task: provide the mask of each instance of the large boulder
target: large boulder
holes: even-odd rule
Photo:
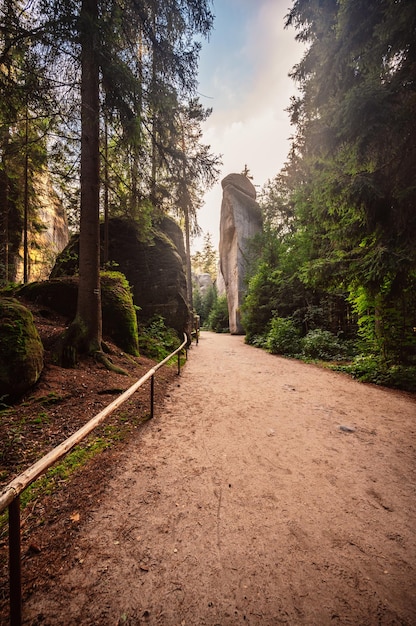
[[[129,286],[124,276],[118,272],[101,272],[101,288],[103,335],[111,339],[119,348],[132,355],[138,356],[138,335],[136,314]],[[42,282],[29,283],[19,288],[16,292],[18,296],[42,306],[47,307],[67,317],[69,323],[75,316],[77,303],[78,285],[78,276],[69,277],[65,276]]]
[[[171,218],[167,216],[164,216],[158,225],[158,230],[167,236],[173,243],[177,251],[181,258],[185,273],[186,273],[186,254],[183,234],[182,230],[178,224]]]
[[[143,241],[138,224],[133,220],[125,218],[114,218],[109,221],[109,261],[116,266],[117,270],[125,275],[132,289],[134,304],[139,307],[138,317],[139,321],[147,321],[155,315],[161,315],[165,320],[166,325],[177,330],[181,337],[188,329],[190,316],[187,304],[186,278],[182,256],[171,237],[178,238],[183,243],[180,230],[173,220],[165,218],[159,227],[154,229],[150,241]],[[79,236],[75,235],[58,258],[50,278],[76,274],[78,267]],[[101,242],[104,237],[104,229],[102,224],[101,229]]]
[[[17,397],[29,390],[38,380],[43,370],[43,346],[34,323],[31,312],[15,300],[11,298],[0,298],[0,396]]]
[[[249,251],[249,241],[262,230],[262,217],[259,205],[256,201],[256,192],[254,187],[246,176],[239,174],[230,174],[222,180],[223,196],[221,208],[219,253],[220,261],[220,274],[225,286],[228,305],[230,330],[231,334],[245,334],[240,319],[240,308],[245,295],[245,279],[247,271],[247,259]]]
[[[209,290],[213,287],[214,284],[210,274],[206,273],[201,274],[193,274],[192,279],[194,287],[200,292],[201,296],[205,296]]]

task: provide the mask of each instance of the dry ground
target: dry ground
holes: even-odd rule
[[[203,333],[199,345],[194,347],[179,383],[173,374],[163,407],[159,405],[155,418],[131,430],[128,441],[96,458],[65,490],[36,504],[27,523],[32,528],[25,536],[25,584],[24,623],[34,625],[92,625],[231,626],[235,624],[268,625],[323,625],[330,624],[377,625],[416,624],[415,447],[416,396],[360,384],[343,375],[287,359],[278,358],[244,344],[244,338]]]
[[[52,364],[51,348],[59,335],[64,331],[67,320],[51,311],[40,309],[26,301],[34,316],[35,323],[45,347],[45,367],[38,384],[17,403],[5,409],[4,402],[0,406],[0,489],[17,475],[82,426],[155,365],[154,361],[144,357],[134,358],[124,353],[109,341],[107,343],[112,352],[108,356],[114,364],[127,372],[128,376],[113,373],[92,359],[83,360],[77,369],[64,369]],[[23,576],[24,596],[30,595],[34,589],[56,575],[66,561],[70,547],[91,504],[99,502],[122,457],[124,449],[149,417],[150,401],[150,382],[146,384],[85,441],[87,449],[100,439],[109,438],[112,444],[64,483],[62,476],[55,479],[54,493],[45,497],[37,494],[21,515],[22,529]],[[0,626],[8,622],[7,525],[0,526]],[[155,406],[161,406],[169,386],[178,380],[176,360],[170,366],[160,369],[155,376]],[[79,510],[80,522],[76,521]]]

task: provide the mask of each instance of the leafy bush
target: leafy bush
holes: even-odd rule
[[[256,335],[250,336],[246,335],[246,343],[258,348],[262,348],[266,349],[267,347],[267,335]]]
[[[412,392],[416,392],[416,366],[411,366],[389,365],[379,356],[372,354],[367,355],[360,355],[355,358],[353,363],[345,366],[339,366],[334,369],[347,373],[361,382],[370,383],[401,389]]]
[[[342,359],[345,355],[345,348],[338,338],[332,332],[318,328],[309,332],[301,341],[302,347],[302,352],[305,357],[314,359],[331,360]]]
[[[181,343],[175,330],[171,328],[166,327],[164,318],[159,315],[155,315],[144,325],[139,327],[139,345],[141,354],[158,361],[162,360],[176,349]]]
[[[257,335],[261,335],[267,333],[267,328],[273,315],[273,310],[277,309],[278,300],[277,296],[281,283],[281,270],[272,270],[266,262],[260,263],[256,274],[250,278],[247,293],[242,308],[242,323],[246,333],[247,341],[251,343],[252,338]]]
[[[217,298],[211,311],[209,315],[207,324],[209,329],[214,331],[218,333],[225,332],[229,332],[229,320],[228,305],[226,295]]]
[[[273,354],[283,354],[292,356],[300,352],[300,339],[298,330],[292,319],[276,317],[271,320],[270,329],[267,335],[266,342],[266,348]]]

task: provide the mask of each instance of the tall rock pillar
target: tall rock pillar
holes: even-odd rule
[[[240,308],[246,291],[245,280],[247,269],[248,243],[250,239],[262,230],[262,218],[260,208],[256,201],[256,190],[248,178],[241,174],[230,174],[222,180],[223,195],[221,208],[219,253],[220,261],[220,269],[225,285],[228,305],[230,334],[244,334],[244,330],[241,324],[240,315]]]

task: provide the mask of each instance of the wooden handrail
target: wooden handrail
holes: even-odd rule
[[[67,454],[73,447],[79,443],[114,411],[132,395],[164,365],[174,356],[180,352],[186,345],[188,339],[185,339],[181,346],[150,370],[141,378],[105,408],[71,436],[64,441],[10,482],[5,488],[0,495],[0,513],[19,495],[32,483],[44,473],[55,463]]]
[[[43,474],[54,464],[65,456],[73,447],[79,443],[114,411],[139,389],[147,380],[151,379],[151,416],[153,416],[153,382],[156,371],[166,364],[171,358],[178,354],[178,375],[180,371],[180,353],[187,345],[188,339],[184,333],[184,341],[178,348],[150,370],[104,409],[68,438],[15,478],[4,488],[0,495],[0,514],[9,506],[9,563],[20,564],[20,528],[16,530],[15,525],[19,523],[19,504],[20,494],[31,484]],[[11,600],[10,615],[12,625],[21,625],[21,595],[20,570],[16,573],[10,565],[10,596]],[[16,531],[19,535],[16,541]]]

